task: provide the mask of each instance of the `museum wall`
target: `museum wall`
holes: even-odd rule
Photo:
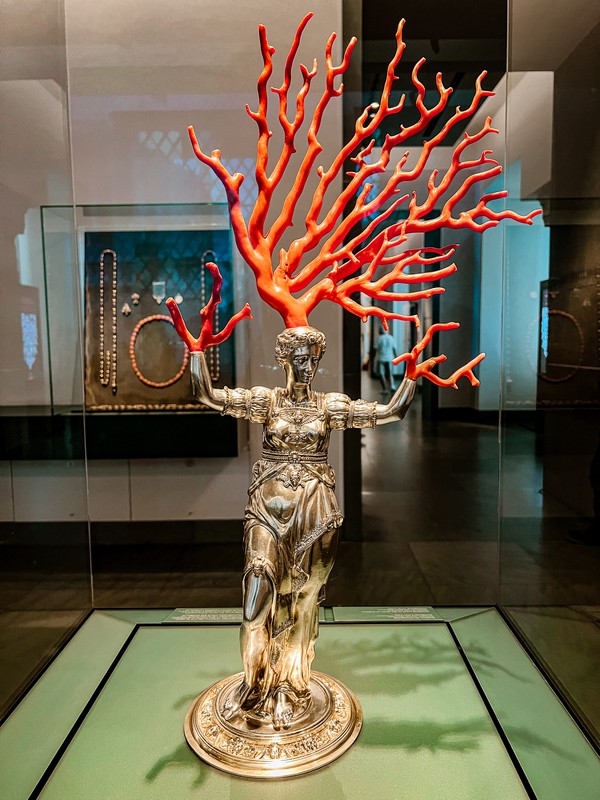
[[[256,104],[256,79],[262,66],[256,30],[258,20],[265,24],[282,60],[298,20],[310,6],[317,14],[316,23],[307,30],[301,55],[308,62],[323,50],[323,30],[340,30],[340,3],[309,3],[284,16],[271,3],[251,4],[177,2],[171,5],[166,25],[163,3],[98,3],[91,7],[77,3],[66,3],[71,88],[75,196],[77,204],[224,202],[224,191],[211,172],[196,161],[186,136],[187,125],[194,124],[204,150],[221,149],[226,164],[247,174],[243,195],[246,213],[250,209],[255,189],[252,170],[256,146],[256,126],[243,111],[245,103]],[[90,497],[92,520],[116,517],[129,506],[128,519],[240,518],[245,501],[249,468],[259,445],[259,431],[240,431],[240,456],[232,459],[190,460],[113,463],[112,476],[108,463],[90,462]],[[236,308],[250,301],[255,320],[236,329],[236,361],[240,385],[274,385],[280,376],[272,367],[272,344],[282,325],[278,316],[259,301],[248,269],[234,250]],[[340,388],[339,312],[332,308],[323,310],[314,322],[327,332],[330,344],[321,380],[325,388]],[[335,151],[341,140],[341,104],[330,113],[323,140],[326,155]],[[125,472],[130,471],[129,493],[117,492]],[[284,179],[279,197],[283,198],[291,183]],[[338,440],[336,460],[340,460],[342,444]],[[253,31],[240,39],[239,30]],[[106,503],[106,497],[116,498],[118,503]],[[229,503],[218,502],[225,493]],[[164,136],[158,145],[155,133]],[[235,31],[230,23],[235,12]],[[102,20],[112,20],[109,28]],[[251,434],[249,451],[246,437]]]
[[[67,74],[63,6],[62,0],[0,1],[0,274],[0,444],[0,645],[2,668],[0,683],[0,717],[90,610],[92,601],[86,499],[85,465],[82,459],[53,459],[40,462],[20,458],[18,453],[31,444],[49,420],[51,359],[47,336],[48,316],[40,207],[50,205],[73,206],[72,181],[68,123]],[[81,346],[77,294],[72,302],[66,297],[62,310],[71,332],[68,347],[73,362]],[[62,255],[62,283],[77,283],[72,234]],[[84,453],[82,415],[70,427],[69,446]],[[68,390],[81,405],[81,380],[72,374],[68,378]],[[51,448],[52,435],[42,437],[41,448]],[[44,520],[44,525],[29,525],[31,519]],[[48,521],[53,518],[62,520],[57,526]]]
[[[242,199],[248,212],[254,191],[253,160],[256,148],[256,125],[244,113],[244,103],[256,104],[256,79],[262,66],[256,29],[259,20],[265,23],[282,61],[299,19],[308,9],[316,11],[316,21],[306,30],[300,56],[307,63],[324,52],[325,31],[341,31],[341,2],[308,3],[285,15],[270,2],[255,4],[180,1],[171,4],[166,19],[162,3],[65,2],[65,17],[75,205],[224,203],[224,192],[210,171],[194,158],[186,133],[187,126],[193,123],[204,149],[221,148],[225,163],[248,174]],[[250,464],[259,443],[259,433],[240,425],[238,456],[216,459],[93,459],[89,461],[89,508],[92,520],[145,519],[241,518]],[[235,306],[251,302],[255,319],[236,330],[237,383],[274,385],[280,378],[273,366],[272,345],[282,325],[278,316],[259,301],[248,269],[234,252]],[[5,518],[29,519],[86,519],[85,504],[72,502],[78,495],[67,478],[72,468],[77,474],[82,465],[56,464],[61,480],[51,478],[44,464],[24,459],[12,470],[16,502]],[[50,104],[22,93],[16,93],[13,129],[4,132],[14,151],[10,169],[16,172],[5,183],[26,185],[29,176],[44,174],[35,160],[40,140],[52,144],[52,131],[67,123]],[[77,297],[74,291],[66,292],[60,278],[46,286],[54,313],[51,323],[55,348],[52,379],[55,404],[80,395],[81,364],[79,346],[69,347],[69,337],[77,339]],[[18,210],[13,207],[22,272],[44,293],[38,206],[68,203],[56,190],[34,195]],[[341,389],[341,318],[337,306],[317,310],[313,322],[327,333],[329,344],[319,388]],[[323,130],[324,160],[340,148],[342,103],[331,107]],[[49,358],[46,353],[44,377],[29,404],[47,406],[50,402]],[[13,380],[3,384],[3,406],[23,405],[23,390]],[[332,446],[334,464],[341,465],[341,436]],[[284,198],[291,182],[283,180],[279,200]],[[46,158],[58,158],[50,146],[42,149]],[[338,485],[343,486],[343,471],[338,467]],[[226,493],[229,503],[215,502]],[[253,33],[240,38],[240,29]],[[340,56],[339,40],[333,54]],[[51,498],[47,508],[41,498]],[[53,173],[52,188],[59,182]],[[40,329],[48,327],[44,316]],[[40,17],[41,30],[47,15]]]
[[[531,398],[535,414],[530,425],[534,438],[528,462],[537,467],[526,479],[537,493],[524,502],[523,482],[526,454],[507,413],[502,416],[503,438],[500,466],[503,484],[500,508],[501,564],[505,579],[500,586],[503,603],[534,603],[597,602],[597,590],[579,573],[587,552],[572,545],[581,541],[577,531],[593,530],[597,522],[598,481],[593,469],[597,459],[599,430],[597,409],[600,398],[598,379],[598,204],[600,169],[596,144],[600,111],[598,99],[600,12],[583,2],[569,8],[563,3],[514,2],[512,10],[509,85],[507,112],[507,159],[520,167],[520,174],[508,172],[510,195],[542,204],[544,227],[527,231],[527,237],[509,226],[505,234],[504,324],[502,406],[507,412],[528,406],[529,398],[518,395],[519,387],[533,383]],[[528,550],[539,545],[548,569],[541,571],[529,563],[528,590],[521,594],[509,576],[524,568],[512,551],[521,531]],[[560,584],[558,562],[570,571],[569,589]],[[519,369],[513,359],[515,349],[524,353]],[[537,152],[531,143],[540,142]]]
[[[459,271],[443,285],[446,292],[434,301],[420,301],[422,317],[461,320],[459,331],[441,332],[434,342],[434,352],[446,353],[449,364],[466,362],[477,352],[484,351],[487,359],[478,367],[482,385],[475,390],[467,384],[459,385],[458,391],[438,393],[433,405],[446,417],[470,411],[473,418],[482,411],[489,420],[501,408],[502,369],[517,377],[509,384],[513,409],[534,408],[537,376],[525,349],[517,347],[510,350],[510,366],[502,363],[508,352],[502,352],[502,325],[516,333],[527,329],[538,312],[540,275],[548,276],[548,235],[543,219],[537,218],[524,248],[519,240],[518,225],[509,221],[481,236],[470,231],[441,231],[442,244],[457,243],[459,247],[454,257]],[[471,135],[479,130],[488,115],[499,133],[487,136],[485,144],[504,168],[504,173],[493,185],[472,188],[464,203],[468,206],[484,192],[509,189],[510,207],[523,214],[541,208],[534,192],[549,180],[552,142],[551,130],[553,75],[551,71],[511,72],[507,81],[505,45],[502,26],[486,26],[484,35],[491,38],[471,42],[467,48],[459,36],[464,17],[456,16],[450,27],[446,16],[441,38],[435,38],[435,48],[427,37],[431,31],[437,34],[436,24],[425,24],[426,12],[408,3],[402,12],[406,14],[408,46],[405,58],[409,61],[423,53],[427,56],[430,81],[438,67],[446,80],[456,85],[451,101],[465,107],[470,98],[468,94],[483,66],[491,68],[484,81],[485,88],[494,90],[495,96],[486,98],[465,130]],[[453,146],[439,147],[414,187],[418,197],[426,195],[426,181],[434,168],[443,169],[450,162]],[[515,264],[512,276],[520,275],[519,283],[513,281],[510,307],[503,307],[504,259],[510,257]],[[381,78],[385,41],[366,40],[366,59],[378,64]],[[401,75],[399,88],[410,91],[407,75]],[[533,351],[537,346],[537,329],[535,325],[530,333]],[[507,120],[507,93],[512,113]],[[510,141],[510,159],[506,153],[507,137]],[[395,11],[386,6],[390,18]],[[511,232],[505,239],[504,230]]]
[[[66,86],[67,76],[62,1],[27,0],[20,4],[2,3],[2,56],[0,62],[2,85],[2,112],[0,119],[2,154],[0,161],[0,239],[3,257],[0,262],[3,291],[3,312],[0,318],[0,335],[3,345],[0,351],[0,405],[45,405],[49,403],[49,365],[47,343],[42,333],[46,325],[43,266],[39,209],[44,204],[68,204],[72,202],[71,170],[68,131]],[[23,361],[20,312],[23,294],[37,314],[40,353],[31,371]],[[26,234],[34,256],[32,260],[20,258],[22,239]],[[32,218],[30,210],[38,211]]]
[[[162,2],[124,3],[104,1],[91,5],[68,1],[66,7],[73,142],[75,201],[79,205],[225,202],[225,192],[211,171],[197,161],[187,138],[187,126],[193,123],[204,150],[221,149],[225,163],[245,173],[242,200],[246,212],[250,209],[255,188],[253,169],[257,135],[255,123],[244,113],[244,104],[256,104],[256,79],[262,67],[256,28],[260,20],[267,26],[269,39],[277,45],[280,66],[299,19],[310,9],[315,11],[316,19],[306,30],[299,57],[308,62],[323,52],[325,30],[341,30],[341,2],[304,3],[285,15],[270,2],[243,3],[179,0],[171,4],[166,21]],[[282,327],[277,314],[254,301],[255,325],[238,328],[240,338],[245,334],[250,344],[240,346],[240,370],[259,364],[257,375],[239,377],[257,383],[273,383],[270,371],[272,335]],[[341,103],[328,110],[327,124],[323,126],[324,161],[338,150],[341,142]],[[254,280],[238,258],[236,265],[236,293],[240,301],[253,300]],[[318,322],[332,338],[330,371],[337,372],[337,318],[329,308]],[[280,202],[289,191],[292,175],[286,175],[277,196]],[[297,212],[299,219],[308,201],[306,197]],[[273,147],[279,137],[274,124]],[[334,54],[339,57],[341,44],[339,39]],[[249,31],[247,36],[239,37],[240,30]]]
[[[7,415],[18,412],[27,423],[28,415],[45,414],[51,402],[50,377],[51,355],[47,344],[48,311],[44,265],[40,208],[47,205],[72,205],[73,199],[68,115],[66,45],[62,2],[42,2],[27,0],[22,3],[2,3],[0,79],[2,91],[0,182],[0,235],[2,239],[1,279],[3,287],[0,318],[0,404],[3,413],[2,450],[8,457],[19,449],[18,434]],[[27,485],[21,481],[24,471],[33,477],[38,505],[57,499],[61,520],[85,519],[85,482],[83,461],[66,461],[55,464],[57,471],[54,484],[47,482],[42,465],[31,462],[6,460],[1,463],[2,487],[0,507],[0,520],[46,519],[21,502]],[[72,335],[68,346],[72,361],[77,362],[80,345],[78,304],[76,295],[74,299],[65,297],[63,314]],[[63,255],[61,283],[78,281],[73,250],[69,247]],[[81,380],[72,373],[64,378],[70,387],[81,403]],[[74,446],[83,452],[83,429],[81,423],[72,429]],[[32,322],[27,353],[24,318]],[[54,491],[58,484],[62,488],[57,496]]]

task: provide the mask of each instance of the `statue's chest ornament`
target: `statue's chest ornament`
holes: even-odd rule
[[[318,420],[320,421],[324,420],[324,415],[319,409],[312,407],[285,407],[278,410],[278,417],[288,423],[294,428],[299,428],[310,425]]]
[[[325,415],[320,403],[313,403],[304,406],[285,404],[281,400],[274,409],[273,418],[273,431],[282,442],[292,449],[303,449],[321,437],[325,431],[326,423]]]
[[[326,447],[323,451],[317,446],[326,434],[326,416],[320,402],[303,405],[289,403],[279,396],[272,410],[270,421],[267,426],[265,441],[268,460],[284,462],[278,471],[276,478],[282,485],[295,491],[299,488],[304,488],[307,481],[319,476],[307,462],[320,462],[326,460]],[[281,449],[277,454],[277,441],[279,441]],[[274,447],[276,452],[271,452]]]

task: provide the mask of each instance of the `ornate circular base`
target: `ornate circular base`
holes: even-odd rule
[[[312,672],[310,683],[312,701],[308,709],[291,723],[288,729],[275,731],[271,723],[254,719],[249,715],[239,714],[231,720],[224,720],[220,710],[244,677],[242,673],[230,677],[216,683],[202,692],[191,705],[186,716],[184,730],[188,743],[198,756],[215,767],[237,775],[252,778],[277,778],[297,776],[324,766],[342,755],[358,737],[362,723],[362,710],[355,695],[338,681],[322,673]]]

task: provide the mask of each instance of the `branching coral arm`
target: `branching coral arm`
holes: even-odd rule
[[[334,32],[328,39],[325,52],[326,70],[325,80],[326,85],[314,111],[307,135],[307,148],[295,178],[291,189],[285,201],[281,212],[271,227],[266,237],[271,253],[285,230],[293,224],[293,216],[299,198],[303,193],[317,157],[322,151],[322,147],[317,138],[324,113],[331,99],[340,96],[343,91],[343,84],[336,88],[335,79],[346,72],[349,65],[351,54],[357,42],[356,38],[352,38],[346,48],[341,64],[337,67],[333,65],[332,51],[336,36]]]
[[[420,376],[439,386],[458,388],[457,383],[460,377],[465,376],[473,386],[478,386],[479,382],[472,369],[485,358],[485,353],[481,353],[466,364],[455,371],[449,378],[444,379],[432,372],[437,365],[444,362],[447,358],[444,354],[430,358],[420,363],[418,361],[419,357],[431,340],[434,334],[439,331],[455,329],[460,327],[459,323],[451,322],[447,323],[437,323],[429,327],[425,334],[410,352],[393,359],[394,365],[406,361],[406,377],[416,381]]]
[[[376,306],[363,306],[347,296],[335,300],[341,307],[358,317],[365,323],[370,316],[378,317],[387,331],[388,326],[388,320],[396,319],[401,321],[410,322],[417,327],[421,324],[417,315],[405,315],[387,310]]]
[[[263,241],[254,247],[250,239],[242,213],[239,192],[239,188],[244,178],[240,173],[230,174],[221,162],[220,151],[215,149],[209,157],[202,151],[192,128],[188,128],[196,157],[211,168],[226,190],[233,232],[238,250],[255,275],[257,288],[262,299],[280,313],[286,321],[291,318],[298,325],[306,324],[306,319],[302,315],[301,310],[296,300],[282,287],[274,284],[271,262],[271,255]]]
[[[253,248],[242,212],[239,192],[239,188],[244,180],[244,176],[240,173],[231,174],[222,163],[220,150],[213,150],[210,156],[202,151],[192,126],[188,130],[194,152],[197,158],[211,169],[222,184],[226,192],[231,222],[237,247],[241,255],[255,273],[260,267]]]
[[[408,219],[391,226],[374,239],[363,250],[354,253],[354,258],[348,260],[344,268],[335,272],[338,280],[358,271],[362,264],[366,263],[373,257],[374,247],[386,236],[389,249],[400,244],[393,238],[399,233],[403,238],[409,233],[424,232],[442,227],[453,228],[468,228],[479,231],[495,226],[503,219],[510,219],[530,225],[540,210],[521,216],[510,210],[494,211],[486,205],[493,200],[506,196],[506,191],[483,195],[475,207],[460,213],[458,217],[452,217],[456,206],[476,183],[490,179],[501,173],[501,166],[490,155],[491,151],[485,149],[479,158],[461,161],[460,157],[466,148],[478,141],[488,133],[498,133],[491,126],[491,119],[487,118],[482,129],[474,135],[465,135],[453,153],[451,164],[441,180],[436,185],[437,171],[433,172],[428,181],[428,196],[422,204],[418,206],[415,194],[410,200]],[[322,265],[318,263],[318,258],[306,267],[291,283],[293,290],[301,291],[321,271],[332,262],[348,256],[361,240],[361,234],[336,251],[334,247],[334,240],[340,240],[340,233],[348,229],[351,221],[352,212],[321,249]],[[423,218],[430,213],[446,192],[458,174],[463,170],[478,169],[485,165],[490,165],[488,169],[476,172],[468,176],[459,187],[446,201],[438,217],[428,220]],[[394,264],[395,258],[380,258],[379,265]],[[377,216],[370,224],[371,229],[380,222]],[[477,222],[478,217],[484,217],[486,222]],[[365,276],[361,276],[356,283],[361,283]],[[361,203],[357,201],[356,208],[360,210]]]
[[[285,171],[291,157],[296,151],[294,139],[304,120],[305,114],[305,99],[310,87],[311,82],[317,73],[317,63],[315,58],[310,71],[301,63],[299,67],[303,80],[302,85],[296,97],[296,107],[294,119],[290,122],[287,116],[287,102],[291,79],[291,72],[302,34],[308,22],[313,16],[312,12],[305,16],[297,31],[285,64],[283,84],[278,88],[271,87],[271,91],[279,96],[279,112],[278,117],[284,133],[284,146],[279,160],[270,176],[270,180],[272,188],[276,187]]]
[[[347,259],[344,272],[337,272],[338,277],[346,277],[352,274],[365,264],[369,262],[371,257],[375,254],[386,231],[388,231],[390,241],[402,225],[393,224],[372,239],[373,232],[409,198],[407,194],[400,197],[368,223],[365,227],[348,240],[335,252],[324,251],[296,276],[289,281],[290,290],[295,292],[304,290],[311,281],[326,268]],[[367,240],[371,241],[361,250],[357,250]],[[397,240],[393,247],[402,243]],[[381,263],[387,263],[384,259]]]
[[[332,221],[331,213],[335,214],[335,220],[339,217],[365,179],[376,172],[384,171],[389,159],[389,153],[372,165],[364,160],[372,151],[375,141],[372,137],[384,118],[400,112],[404,106],[405,98],[403,94],[396,106],[390,106],[389,102],[394,82],[397,78],[395,71],[406,46],[402,39],[404,20],[400,21],[396,34],[396,49],[394,55],[387,68],[386,77],[379,104],[368,106],[357,119],[354,134],[335,157],[327,171],[319,168],[318,173],[320,179],[309,210],[305,219],[306,235],[295,242],[290,249],[288,261],[290,275],[294,272],[303,253],[312,248],[317,241],[323,236]],[[351,160],[359,166],[349,185],[339,197],[334,207],[321,225],[317,224],[326,192],[354,151],[364,142],[368,144],[357,154]],[[338,91],[341,95],[343,84]],[[326,66],[330,69],[330,60]]]
[[[346,72],[356,40],[351,40],[338,67],[333,62],[334,33],[330,36],[325,49],[325,84],[309,122],[305,149],[298,159],[299,166],[291,178],[291,188],[268,232],[264,230],[274,191],[292,162],[297,135],[305,119],[305,103],[316,69],[316,61],[311,72],[300,63],[302,82],[295,96],[295,111],[288,112],[294,66],[305,27],[312,15],[308,13],[299,25],[286,58],[281,86],[270,89],[279,97],[278,119],[285,138],[278,158],[269,175],[269,148],[272,136],[267,121],[269,81],[272,75],[274,48],[269,44],[264,26],[259,32],[263,66],[257,82],[258,108],[248,112],[258,126],[256,173],[258,196],[247,226],[242,216],[239,190],[243,175],[228,173],[217,149],[209,155],[203,153],[191,129],[190,133],[197,157],[211,168],[226,189],[235,240],[239,251],[253,271],[260,297],[282,315],[287,327],[307,324],[308,314],[325,298],[364,318],[374,314],[386,321],[389,313],[362,307],[356,298],[358,294],[377,300],[421,299],[444,291],[437,283],[457,269],[454,264],[432,268],[436,260],[443,261],[450,255],[442,248],[437,251],[407,251],[399,257],[396,252],[407,244],[409,235],[444,228],[468,228],[479,232],[506,219],[531,224],[537,211],[523,216],[509,210],[493,211],[488,204],[507,195],[503,192],[484,194],[472,208],[462,209],[467,194],[480,182],[496,177],[502,169],[486,149],[477,157],[462,160],[466,149],[494,131],[488,118],[479,132],[464,137],[455,147],[449,168],[430,174],[425,199],[404,192],[404,187],[422,176],[433,151],[446,140],[452,130],[466,122],[493,92],[482,89],[483,72],[477,79],[473,98],[466,110],[457,107],[434,136],[412,151],[405,152],[378,191],[372,192],[377,173],[387,173],[393,149],[426,129],[446,109],[452,89],[444,86],[440,72],[435,79],[437,98],[427,105],[427,91],[419,73],[425,59],[416,62],[412,72],[417,118],[410,126],[400,125],[398,132],[386,136],[378,156],[374,156],[374,131],[386,118],[403,110],[404,96],[393,106],[390,101],[397,66],[405,48],[402,37],[404,21],[397,28],[395,53],[388,67],[380,102],[363,110],[356,123],[354,133],[326,169],[315,164],[322,149],[318,136],[328,104],[343,93],[336,80]],[[272,262],[275,248],[285,230],[291,226],[297,205],[315,168],[318,179],[305,220],[306,233],[292,242],[288,250],[280,248],[277,266]],[[356,166],[341,194],[328,205],[328,192],[349,158]],[[406,202],[406,215],[401,221],[388,222]],[[411,262],[426,267],[423,272],[408,272]],[[405,284],[414,291],[400,291],[397,284]],[[306,253],[316,252],[307,264]]]
[[[483,91],[479,82],[471,106],[465,111],[456,110],[455,114],[444,126],[443,133],[424,143],[417,164],[406,174],[402,169],[408,157],[407,152],[385,186],[368,204],[357,205],[349,212],[341,225],[336,225],[359,186],[368,178],[378,172],[384,172],[389,164],[391,151],[403,141],[421,131],[445,109],[452,89],[444,87],[441,72],[436,75],[436,85],[439,100],[429,109],[425,104],[425,85],[419,80],[418,71],[426,59],[421,59],[415,66],[412,73],[412,81],[417,90],[416,105],[420,118],[410,127],[401,126],[399,134],[386,136],[379,159],[371,164],[363,159],[372,150],[372,142],[352,160],[359,165],[348,186],[332,205],[320,224],[316,221],[322,209],[324,193],[333,179],[338,173],[341,166],[337,158],[328,173],[321,173],[321,179],[307,217],[307,234],[290,246],[290,264],[294,269],[303,254],[318,244],[324,236],[335,228],[333,236],[324,243],[317,258],[303,270],[300,280],[306,284],[315,277],[305,275],[316,266],[321,267],[323,254],[335,250],[354,226],[376,211],[399,191],[400,184],[404,181],[413,180],[421,174],[432,151],[456,124],[473,114],[482,98],[494,93]],[[400,27],[397,36],[397,50],[388,70],[388,79],[384,87],[378,111],[372,120],[378,126],[383,118],[402,109],[404,102],[404,95],[397,106],[389,107],[389,95],[392,83],[396,78],[393,71],[403,50]],[[360,121],[368,114],[367,108],[357,123],[357,134],[353,143],[355,148],[364,137],[358,133]],[[370,136],[373,128],[370,124],[365,130]]]
[[[350,261],[348,266],[343,264],[333,269],[329,277],[317,283],[303,295],[302,300],[306,303],[308,313],[325,298],[339,304],[359,316],[363,316],[364,307],[357,301],[351,299],[353,295],[360,293],[375,300],[402,301],[414,301],[427,298],[444,292],[444,288],[439,286],[429,286],[411,291],[386,291],[391,287],[398,284],[432,284],[453,274],[457,268],[454,263],[430,271],[410,273],[405,271],[411,266],[428,266],[447,260],[456,252],[456,246],[448,246],[444,248],[425,248],[407,251],[400,257],[384,258],[389,246],[384,235],[377,253],[370,258],[369,264],[365,271],[347,280],[343,280],[346,272],[355,273],[356,265]],[[376,278],[379,267],[393,263],[392,268],[385,271],[381,277]],[[407,318],[401,315],[401,319]]]
[[[258,198],[248,227],[250,240],[255,247],[257,243],[257,235],[261,234],[260,221],[266,213],[265,204],[265,194],[268,190],[267,168],[268,164],[268,143],[272,134],[267,121],[268,93],[267,85],[273,69],[272,56],[275,52],[275,48],[269,45],[265,26],[260,24],[259,29],[260,46],[263,59],[263,69],[258,79],[257,88],[259,102],[257,112],[251,111],[250,106],[246,105],[246,112],[257,124],[259,133],[255,171],[256,180],[258,188]]]
[[[172,317],[175,328],[182,341],[186,344],[191,352],[204,352],[207,347],[219,345],[228,338],[239,321],[244,318],[252,318],[249,304],[235,314],[231,318],[221,331],[214,334],[213,329],[214,316],[216,308],[221,303],[222,276],[216,264],[208,261],[205,266],[212,276],[213,280],[211,295],[207,304],[201,309],[200,314],[202,322],[199,338],[194,338],[186,326],[176,301],[172,298],[167,299],[166,304]]]
[[[471,117],[484,99],[495,93],[483,89],[481,83],[486,74],[482,72],[476,82],[475,94],[468,108],[463,110],[457,107],[454,114],[433,138],[424,142],[419,156],[413,168],[409,170],[404,169],[409,156],[408,152],[404,154],[385,185],[368,203],[356,204],[339,225],[334,226],[348,204],[347,192],[351,185],[356,192],[356,186],[376,172],[383,172],[389,162],[391,150],[410,136],[414,136],[445,109],[452,89],[444,87],[440,73],[436,77],[436,85],[439,95],[437,103],[429,109],[424,103],[425,87],[417,76],[424,59],[420,60],[413,69],[412,80],[417,90],[416,105],[420,114],[419,120],[410,127],[401,126],[400,132],[394,136],[386,136],[379,161],[369,165],[362,162],[350,185],[332,206],[322,223],[313,227],[311,234],[293,243],[290,252],[298,247],[302,254],[333,229],[333,233],[321,246],[318,255],[300,271],[293,282],[294,290],[301,290],[334,260],[339,260],[342,254],[339,249],[348,233],[362,220],[376,215],[369,226],[374,227],[386,218],[380,207],[401,190],[402,184],[412,182],[422,174],[432,151],[443,142],[453,128]],[[488,123],[480,132],[458,146],[453,158],[453,162],[443,182],[436,188],[430,180],[428,195],[419,216],[425,216],[444,193],[459,170],[476,167],[482,163],[490,163],[497,167],[497,162],[486,158],[491,151],[485,151],[481,159],[460,164],[460,155],[465,148],[490,132],[497,133]],[[366,240],[368,235],[363,230],[354,245]],[[490,174],[482,176],[481,180],[494,176]]]
[[[302,85],[296,96],[296,107],[294,119],[290,121],[287,116],[288,96],[292,78],[292,70],[303,32],[313,15],[312,12],[305,16],[298,27],[285,63],[283,84],[279,87],[270,90],[279,96],[279,108],[278,117],[284,133],[284,140],[280,156],[271,174],[267,176],[268,151],[271,134],[268,127],[267,116],[268,103],[266,85],[272,71],[272,54],[276,51],[268,44],[264,26],[259,27],[260,40],[264,66],[258,81],[259,108],[257,112],[252,112],[246,105],[246,112],[258,123],[259,137],[257,148],[256,175],[258,190],[258,197],[248,225],[250,237],[254,244],[264,239],[264,224],[275,188],[279,184],[293,154],[296,150],[294,142],[296,134],[304,121],[305,111],[305,99],[317,70],[315,61],[311,72],[301,63],[300,68],[303,80]]]

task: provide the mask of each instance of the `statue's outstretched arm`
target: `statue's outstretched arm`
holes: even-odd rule
[[[474,387],[480,384],[472,369],[485,358],[485,354],[481,353],[455,372],[448,378],[442,378],[433,372],[434,367],[446,360],[446,356],[442,354],[434,356],[419,362],[420,357],[436,332],[449,330],[459,327],[458,323],[450,322],[448,323],[436,323],[430,326],[419,342],[413,347],[411,351],[393,359],[393,365],[406,361],[406,375],[401,385],[387,405],[376,404],[376,411],[377,425],[395,421],[404,417],[414,397],[416,386],[416,381],[419,377],[426,378],[436,385],[441,386],[450,386],[457,389],[457,380],[464,375]]]
[[[197,400],[212,409],[229,416],[263,424],[267,418],[271,402],[272,390],[266,387],[256,386],[250,389],[240,388],[230,388],[218,389],[213,387],[209,369],[203,351],[192,351],[190,355],[190,367],[193,391]]]
[[[413,400],[416,388],[416,381],[409,378],[405,377],[388,404],[376,404],[376,424],[379,425],[385,424],[403,419]]]
[[[213,326],[216,310],[221,301],[221,291],[223,279],[217,265],[208,260],[204,265],[212,275],[213,283],[210,299],[200,312],[202,324],[198,338],[194,337],[188,329],[174,298],[167,298],[166,305],[172,318],[175,329],[190,352],[190,366],[194,396],[203,404],[222,413],[232,413],[227,409],[228,399],[227,390],[214,389],[203,351],[208,347],[217,346],[229,338],[236,324],[245,317],[251,318],[251,309],[247,303],[241,311],[233,315],[221,331],[213,332]]]
[[[190,353],[190,367],[193,392],[198,401],[216,411],[223,412],[225,405],[226,395],[224,390],[213,388],[212,381],[210,375],[204,352],[200,351],[196,351]]]

